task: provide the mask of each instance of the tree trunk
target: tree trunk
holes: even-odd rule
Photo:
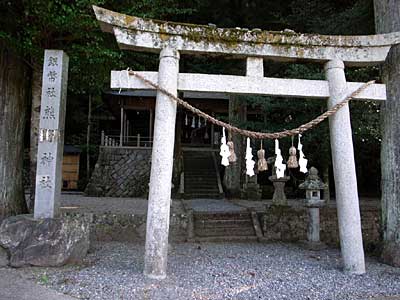
[[[86,172],[87,182],[89,182],[90,176],[90,141],[91,123],[92,103],[92,96],[93,95],[89,94],[88,99],[88,121],[87,128],[86,155]]]
[[[42,81],[42,70],[39,65],[35,65],[32,73],[31,90],[32,99],[31,104],[30,139],[30,196],[27,203],[29,211],[33,213],[35,192],[36,172],[37,162],[38,140],[39,127],[40,115],[41,95]]]
[[[392,47],[382,71],[383,79],[387,86],[387,101],[381,106],[382,134],[381,163],[382,180],[381,184],[382,192],[382,224],[384,245],[383,249],[382,258],[386,262],[396,266],[400,266],[400,163],[400,58],[400,45]],[[400,0],[374,0],[376,31],[379,33],[384,33],[400,31]]]
[[[23,176],[24,137],[25,121],[27,109],[27,88],[26,84],[28,75],[28,68],[21,60],[8,50],[4,44],[0,43],[0,220],[8,216],[24,213],[26,212],[26,206],[24,197]]]
[[[225,168],[224,180],[224,184],[227,197],[232,198],[239,198],[241,195],[241,187],[243,182],[242,177],[244,150],[244,141],[242,136],[237,134],[232,133],[231,138],[234,144],[235,153],[237,157],[237,161],[235,163],[231,164]],[[229,100],[229,123],[234,125],[238,123],[246,120],[246,105],[243,105],[237,96],[232,95]],[[228,140],[231,140],[228,131]]]

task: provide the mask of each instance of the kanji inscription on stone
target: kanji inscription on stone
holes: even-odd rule
[[[51,98],[55,98],[57,96],[56,93],[55,87],[48,87],[46,93],[47,97]]]
[[[55,71],[52,70],[47,73],[47,78],[48,76],[49,81],[54,83],[56,80],[58,76],[58,73]]]
[[[41,218],[52,218],[58,215],[59,208],[59,202],[61,190],[62,173],[61,175],[64,138],[64,131],[66,100],[68,68],[68,57],[62,50],[46,50],[43,66],[43,74],[41,104],[39,137],[37,160],[37,166],[34,216],[36,219]]]
[[[54,157],[53,157],[51,152],[44,152],[42,157],[40,159],[40,163],[41,165],[50,166],[51,163],[54,159]]]
[[[41,189],[51,189],[52,187],[52,182],[50,178],[50,176],[46,175],[48,176],[41,176],[39,180],[39,184]]]
[[[44,114],[43,118],[46,119],[55,119],[55,114],[54,107],[50,106],[46,106],[45,111],[44,109]]]
[[[48,59],[48,66],[50,67],[54,67],[58,66],[58,57],[54,57],[50,56]]]

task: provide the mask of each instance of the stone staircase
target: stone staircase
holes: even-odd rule
[[[262,235],[258,220],[255,220],[253,214],[247,211],[240,212],[193,212],[193,231],[189,239],[199,242],[239,241],[255,241],[260,240],[260,235]]]
[[[224,196],[221,185],[218,171],[213,152],[209,151],[183,151],[184,171],[184,193],[183,197],[186,199],[203,198],[220,199]]]

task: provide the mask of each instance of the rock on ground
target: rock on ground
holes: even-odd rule
[[[20,267],[29,265],[36,266],[61,266],[68,263],[76,263],[81,261],[86,255],[89,248],[89,222],[83,216],[68,216],[52,219],[44,219],[36,220],[30,215],[19,215],[5,219],[0,226],[0,246],[7,249],[10,255],[10,265],[14,267]]]

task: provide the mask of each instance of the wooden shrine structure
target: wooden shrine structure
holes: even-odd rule
[[[260,95],[327,99],[328,109],[339,102],[347,95],[360,87],[362,83],[346,82],[344,66],[370,66],[380,64],[384,62],[392,45],[400,44],[400,32],[387,34],[367,36],[324,36],[320,35],[240,29],[224,29],[213,26],[207,26],[159,21],[124,15],[98,7],[93,8],[103,31],[113,33],[120,48],[126,50],[155,52],[160,53],[159,72],[136,72],[176,96],[178,91],[189,92],[240,94],[256,94]],[[156,101],[153,144],[147,222],[145,263],[144,272],[148,277],[161,279],[166,277],[170,207],[171,184],[177,103],[158,89]],[[330,118],[330,133],[342,256],[345,271],[356,274],[361,274],[365,272],[364,254],[361,231],[359,203],[355,168],[349,107],[346,105]],[[247,63],[246,76],[215,75],[179,73],[179,64],[180,54],[193,55],[221,55],[245,59]],[[269,78],[264,77],[263,60],[270,60],[286,62],[305,61],[325,64],[326,80],[312,80]],[[111,71],[111,89],[153,89],[132,75],[126,71]],[[374,84],[355,98],[359,100],[385,101],[386,96],[385,84]]]

